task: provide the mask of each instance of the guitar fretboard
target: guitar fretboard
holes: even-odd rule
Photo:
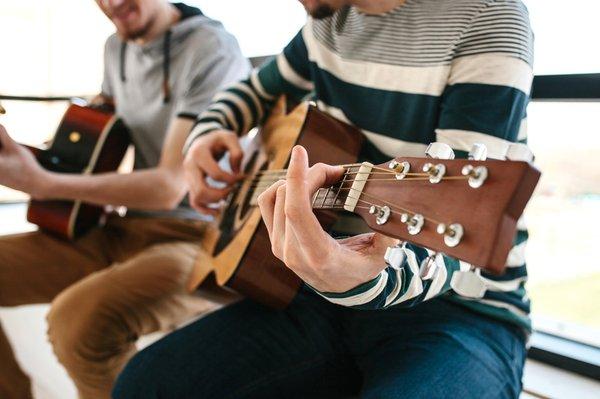
[[[313,209],[339,209],[343,208],[351,186],[351,180],[348,180],[346,175],[343,180],[335,185],[327,188],[321,188],[315,193],[311,202]],[[252,193],[250,203],[251,206],[257,206],[257,200],[258,196],[268,189],[273,182],[261,178],[257,180],[256,184],[252,186]]]

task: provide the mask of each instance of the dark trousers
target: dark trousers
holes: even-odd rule
[[[191,398],[341,398],[351,396],[366,398],[518,398],[521,388],[521,379],[526,350],[523,337],[516,328],[472,312],[439,297],[407,310],[399,307],[378,311],[359,311],[330,304],[312,292],[303,291],[285,311],[275,311],[246,300],[218,311],[168,336],[136,355],[118,379],[113,394],[116,399]]]

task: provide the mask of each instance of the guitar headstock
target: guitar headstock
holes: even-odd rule
[[[485,146],[476,145],[470,154],[470,159],[455,159],[452,150],[444,144],[435,143],[428,148],[428,158],[400,157],[380,165],[365,163],[346,167],[348,171],[339,191],[347,193],[343,196],[343,208],[360,215],[373,230],[443,253],[495,273],[502,273],[515,235],[517,223],[541,175],[528,161],[529,153],[525,146],[515,145],[508,153],[526,159],[526,161],[508,160],[485,160]]]

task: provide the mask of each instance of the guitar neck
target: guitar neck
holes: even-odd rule
[[[313,196],[311,203],[313,209],[324,210],[342,210],[350,191],[350,182],[345,183],[345,178],[333,186],[325,188],[320,188]],[[258,196],[268,189],[276,180],[272,179],[259,179],[255,179],[251,189],[253,190],[251,198],[250,205],[256,206]]]

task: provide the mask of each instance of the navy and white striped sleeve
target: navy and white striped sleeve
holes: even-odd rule
[[[310,73],[307,49],[303,37],[301,30],[285,48],[283,52],[262,67],[253,71],[249,79],[237,83],[224,91],[217,94],[208,107],[199,117],[187,140],[184,151],[188,149],[192,142],[201,135],[219,129],[233,130],[241,136],[262,122],[277,99],[284,94],[291,98],[300,100],[314,89]]]

